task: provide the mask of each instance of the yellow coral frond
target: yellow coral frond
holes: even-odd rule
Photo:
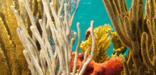
[[[106,58],[107,57],[106,53],[108,49],[110,46],[111,42],[111,38],[110,38],[108,33],[111,32],[112,32],[112,28],[108,25],[104,25],[106,26],[99,26],[98,28],[94,29],[95,36],[96,42],[96,46],[95,50],[94,54],[95,52],[94,59],[96,62],[103,62]],[[91,45],[92,41],[90,36],[87,40],[80,44],[82,45],[80,46],[82,49],[84,53],[86,50],[87,50],[91,50]],[[89,53],[90,51],[87,52]],[[98,58],[101,57],[103,58]]]

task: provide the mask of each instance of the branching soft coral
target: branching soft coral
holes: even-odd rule
[[[108,58],[106,53],[108,49],[110,46],[111,42],[111,38],[109,36],[108,32],[111,32],[112,30],[112,28],[108,25],[104,26],[99,26],[98,28],[94,29],[95,36],[96,42],[95,54],[93,59],[97,62],[102,62],[106,60]],[[90,52],[91,48],[92,40],[91,41],[91,36],[88,35],[90,34],[89,31],[91,30],[88,30],[87,37],[86,36],[87,41],[86,39],[83,43],[82,42],[80,47],[82,48],[83,52]]]
[[[132,0],[132,6],[129,12],[128,9],[126,5],[126,0],[103,0],[108,12],[111,19],[112,23],[116,30],[120,38],[125,45],[130,48],[130,51],[128,59],[125,63],[125,70],[124,75],[156,75],[156,51],[155,47],[156,43],[156,5],[156,0]]]
[[[108,51],[112,41],[114,44],[114,55],[117,55],[118,56],[126,51],[126,47],[120,40],[116,32],[113,32],[111,26],[109,25],[103,25],[105,26],[100,26],[94,29],[95,36],[96,40],[96,45],[94,58],[93,58],[95,62],[102,63],[108,59],[107,52]],[[90,30],[89,28],[86,34],[86,39],[83,43],[82,41],[80,48],[81,47],[84,53],[90,52],[91,47],[91,43],[92,43],[90,34]]]

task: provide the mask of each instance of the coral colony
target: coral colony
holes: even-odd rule
[[[132,0],[132,6],[130,10],[128,10],[125,0],[103,0],[103,1],[115,30],[109,25],[102,25],[94,29],[94,21],[90,21],[90,26],[86,33],[85,39],[83,42],[81,39],[80,23],[77,22],[77,32],[72,31],[71,28],[74,19],[78,9],[79,9],[80,0],[0,0],[0,56],[0,75],[156,75],[156,52],[155,48],[156,42],[156,0]],[[114,52],[112,56],[108,56],[107,52],[112,42],[114,45]],[[78,39],[77,49],[73,50],[73,46],[76,40]],[[128,48],[129,50],[128,57],[125,57],[124,54]]]
[[[42,19],[36,19],[33,16],[28,0],[24,0],[23,2],[26,10],[30,19],[31,24],[30,28],[32,35],[32,36],[27,32],[26,27],[25,27],[20,15],[19,16],[18,12],[13,5],[12,8],[17,19],[19,23],[19,27],[17,28],[17,32],[22,42],[24,47],[24,51],[23,52],[26,59],[28,63],[28,67],[33,75],[46,75],[44,74],[51,75],[56,75],[54,74],[63,75],[67,75],[71,74],[73,75],[78,74],[82,75],[84,73],[85,69],[92,58],[94,54],[95,40],[93,30],[94,23],[95,22],[91,21],[91,30],[92,42],[93,40],[90,56],[87,57],[83,62],[82,68],[78,71],[77,70],[77,62],[79,53],[79,43],[78,45],[75,53],[73,69],[70,72],[70,63],[72,51],[72,44],[75,39],[75,38],[70,39],[70,37],[69,37],[71,29],[70,28],[70,21],[72,24],[73,18],[76,12],[74,12],[72,16],[68,15],[68,9],[70,5],[67,5],[71,2],[60,1],[60,4],[58,8],[58,12],[54,5],[55,3],[54,1],[50,2],[46,1],[47,0],[42,0],[43,6],[43,15]],[[79,42],[80,44],[80,25],[81,24],[77,23],[78,32],[78,36]],[[51,45],[49,40],[54,40],[52,41],[56,44],[52,45]],[[78,8],[78,4],[76,7],[76,11]],[[37,21],[39,24],[38,26],[36,23]],[[77,1],[79,5],[79,0]],[[41,30],[37,29],[40,28],[41,28]],[[37,44],[36,42],[38,42],[38,46]]]
[[[125,69],[125,74],[132,75],[155,75],[156,73],[156,56],[155,58],[156,53],[155,46],[156,42],[155,25],[156,9],[155,5],[156,1],[155,0],[133,0],[132,5],[132,7],[130,11],[129,12],[126,6],[125,1],[126,0],[104,0],[105,5],[111,18],[113,24],[120,38],[125,45],[130,48],[130,51],[129,56],[127,60],[124,65]],[[144,4],[145,6],[147,8],[144,8]],[[146,11],[146,13],[143,12]],[[146,1],[146,3],[144,2]]]

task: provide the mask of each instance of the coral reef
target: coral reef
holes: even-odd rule
[[[69,64],[71,60],[72,48],[74,41],[76,38],[76,32],[72,38],[70,37],[71,33],[71,26],[74,17],[78,8],[79,2],[79,0],[77,0],[76,9],[74,13],[70,13],[72,9],[70,3],[71,5],[71,1],[61,0],[59,0],[59,2],[52,1],[42,0],[43,8],[42,12],[43,16],[40,18],[36,18],[36,16],[33,16],[33,12],[31,10],[28,0],[23,0],[22,4],[23,3],[30,20],[30,28],[27,29],[22,18],[20,17],[22,17],[17,10],[18,9],[14,6],[11,7],[15,14],[18,22],[19,27],[17,28],[17,32],[20,39],[24,47],[24,51],[23,52],[25,57],[28,64],[28,68],[30,69],[32,75],[73,75],[77,74],[79,75],[83,75],[84,72],[87,66],[92,59],[94,55],[95,46],[95,39],[93,30],[94,26],[94,22],[92,20],[91,23],[91,36],[92,38],[91,51],[89,56],[85,55],[84,56],[83,64],[82,68],[77,71],[76,65],[77,65],[78,60],[79,48],[81,39],[80,38],[80,23],[77,23],[78,33],[78,39],[79,41],[77,46],[73,63],[73,68],[70,72],[70,64]],[[30,29],[30,32],[26,31]]]
[[[0,0],[0,6],[3,8],[0,8],[0,74],[5,75],[53,75],[89,75],[87,74],[96,75],[103,74],[107,75],[120,74],[123,67],[122,58],[116,57],[111,58],[111,59],[104,62],[106,57],[105,52],[109,48],[110,44],[110,38],[115,42],[115,48],[117,55],[124,51],[126,45],[132,49],[132,51],[127,62],[133,64],[132,56],[135,60],[135,64],[134,68],[137,69],[134,73],[138,71],[141,67],[136,67],[136,65],[140,65],[140,63],[143,60],[143,64],[146,64],[142,67],[146,66],[148,69],[147,73],[152,72],[154,73],[153,69],[155,69],[155,63],[150,59],[146,59],[154,56],[154,54],[149,56],[149,48],[154,51],[155,41],[155,34],[153,25],[154,21],[153,16],[153,9],[152,11],[150,5],[149,1],[147,5],[150,15],[144,19],[137,19],[138,23],[136,25],[141,22],[144,26],[149,25],[148,28],[152,30],[145,29],[145,33],[142,29],[143,34],[140,41],[131,34],[136,32],[139,33],[136,29],[129,29],[132,33],[126,35],[129,31],[124,32],[120,33],[121,28],[116,30],[125,45],[124,46],[117,37],[116,33],[112,33],[109,26],[104,27],[100,27],[94,30],[94,21],[91,21],[91,27],[90,25],[89,35],[87,35],[87,39],[86,44],[88,46],[83,46],[84,54],[80,58],[79,56],[80,44],[81,40],[80,36],[81,34],[80,27],[80,23],[77,22],[78,34],[74,32],[72,37],[69,37],[72,35],[71,30],[71,26],[75,15],[78,9],[79,0]],[[74,57],[72,57],[72,47],[77,36],[78,35],[78,44],[75,52],[74,53]],[[133,71],[131,67],[126,62],[125,67],[125,72],[128,74],[134,74],[128,71]],[[142,56],[141,61],[134,57],[134,53],[137,49],[141,52],[139,56]],[[133,38],[137,44],[134,47],[133,42],[129,41],[130,38]],[[125,21],[129,25],[128,17],[127,15]],[[123,35],[123,33],[127,36],[131,36],[128,39]],[[75,8],[73,8],[72,1],[76,1],[74,3]],[[148,45],[147,45],[149,41],[153,43]],[[97,63],[94,61],[102,62],[104,63]],[[93,57],[94,59],[98,58],[97,60],[93,61]],[[119,23],[115,21],[116,25]],[[144,57],[143,55],[148,55]],[[126,29],[127,27],[124,25]],[[136,63],[138,61],[140,62]],[[134,34],[137,35],[139,34]],[[141,46],[140,44],[141,41]],[[155,61],[155,56],[154,59]],[[83,56],[83,60],[82,59]]]
[[[106,7],[110,16],[112,22],[120,38],[124,44],[130,48],[130,51],[128,59],[125,62],[124,66],[124,70],[123,74],[128,75],[155,75],[156,73],[156,52],[155,48],[156,42],[156,28],[155,24],[156,20],[155,21],[156,13],[156,9],[155,4],[156,6],[156,1],[154,0],[146,0],[146,3],[145,0],[132,0],[132,6],[129,12],[128,10],[125,1],[126,0],[103,0]],[[144,5],[146,5],[146,9],[145,10]],[[146,13],[143,12],[147,11],[146,12]]]

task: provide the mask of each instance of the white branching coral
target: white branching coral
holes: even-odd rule
[[[81,69],[78,72],[76,67],[79,53],[80,37],[80,23],[77,23],[78,33],[78,37],[79,41],[75,54],[73,70],[71,72],[70,69],[71,66],[70,66],[72,50],[72,46],[76,37],[76,32],[72,38],[70,37],[71,33],[71,26],[75,15],[78,9],[78,7],[80,0],[76,1],[76,7],[75,12],[70,13],[72,12],[70,11],[74,9],[71,8],[71,0],[42,0],[43,8],[43,15],[42,19],[36,19],[33,15],[30,8],[29,1],[30,0],[21,0],[26,10],[30,20],[31,24],[30,29],[32,34],[28,33],[28,31],[25,26],[24,23],[15,6],[12,6],[12,8],[17,19],[19,27],[18,26],[17,32],[22,43],[24,47],[25,48],[23,52],[28,64],[28,66],[32,74],[33,75],[73,75],[77,74],[82,75],[85,70],[85,69],[93,57],[94,53],[95,43],[95,39],[93,30],[93,26],[94,22],[92,20],[91,23],[91,33],[93,44],[92,42],[92,47],[91,51],[90,56],[83,55],[86,57],[88,57],[83,61],[84,63]]]

